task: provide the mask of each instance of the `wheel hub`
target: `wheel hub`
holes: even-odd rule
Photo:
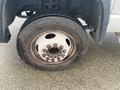
[[[47,49],[44,49],[42,50],[43,52],[42,56],[48,61],[51,62],[57,62],[63,59],[64,59],[66,51],[67,50],[63,49],[65,47],[61,46],[57,46],[57,44],[52,45],[54,46],[49,45],[48,44]],[[49,47],[48,48],[48,46],[49,46]]]
[[[66,33],[57,31],[53,32],[49,31],[50,32],[46,32],[42,34],[38,37],[36,41],[35,46],[36,51],[41,58],[45,61],[50,63],[54,63],[62,61],[68,56],[72,48],[72,45],[70,37]]]

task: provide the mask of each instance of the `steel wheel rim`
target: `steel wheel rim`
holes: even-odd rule
[[[38,58],[36,59],[40,59],[38,60],[41,61],[46,64],[57,64],[65,62],[67,59],[68,58],[69,58],[74,55],[75,52],[77,47],[76,46],[76,42],[74,38],[69,34],[63,31],[57,30],[49,30],[44,32],[43,32],[39,34],[33,39],[31,47],[31,51],[34,56]],[[46,36],[50,34],[53,35],[49,37],[51,38],[49,39],[50,38],[46,39]],[[54,40],[57,39],[59,37],[61,36],[65,37],[63,38],[59,40]],[[46,44],[43,45],[43,46],[44,47],[40,47],[42,46],[41,41],[42,42],[43,42]],[[45,42],[45,38],[47,41],[49,40],[48,44],[45,43],[46,41]],[[60,41],[63,40],[64,42],[64,45],[63,42],[61,44]],[[41,40],[43,37],[44,39],[42,41]],[[54,56],[54,58],[52,57],[50,56]],[[59,34],[60,36],[57,35]],[[55,56],[54,54],[55,51]],[[65,44],[66,42],[66,46]]]

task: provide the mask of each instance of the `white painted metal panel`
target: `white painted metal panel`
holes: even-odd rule
[[[110,15],[110,21],[108,26],[108,30],[107,28],[108,32],[120,32],[120,15]]]
[[[120,16],[120,0],[116,0],[116,2],[113,9],[112,14],[119,14]]]
[[[117,0],[111,0],[111,12],[113,9],[113,7],[116,1]]]
[[[111,13],[110,17],[110,21],[108,26],[108,30],[106,31],[111,32],[120,32],[120,0],[117,0],[116,1],[117,2],[113,3],[114,0],[113,0],[112,2],[112,5],[114,6]]]

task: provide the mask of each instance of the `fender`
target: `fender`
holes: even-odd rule
[[[24,0],[24,3],[22,2],[23,0],[0,0],[0,42],[3,43],[7,43],[10,39],[10,34],[8,26],[14,21],[15,17],[16,15],[17,17],[17,12],[19,7],[23,5],[21,4],[24,4],[29,2],[29,1],[27,1]],[[110,10],[110,6],[111,0],[97,0],[98,3],[96,4],[97,6],[96,13],[98,17],[97,18],[96,20],[95,18],[96,24],[96,28],[95,26],[94,31],[90,32],[90,35],[94,38],[97,43],[102,43],[103,40],[106,32],[107,27],[109,20]],[[36,1],[33,2],[41,1],[40,0],[36,0]],[[32,2],[34,1],[30,0],[30,2],[31,2],[34,3]]]
[[[8,26],[14,21],[16,14],[16,8],[13,7],[16,7],[16,0],[0,0],[0,42],[3,43],[7,43],[10,39],[10,35],[11,37]]]
[[[100,12],[99,13],[102,13],[102,14],[101,19],[102,17],[102,21],[100,25],[102,26],[99,28],[98,27],[98,31],[96,33],[96,35],[99,35],[97,36],[96,37],[96,41],[100,44],[103,42],[107,29],[109,23],[110,13],[111,4],[111,0],[101,0],[101,4],[103,4],[99,6],[102,7],[102,11],[102,12],[101,11],[101,10],[99,10]],[[100,19],[97,20],[100,21]],[[100,15],[101,15],[101,14],[98,14]],[[99,23],[98,22],[98,24],[99,24]],[[99,31],[100,31],[100,32],[99,33]]]
[[[102,44],[103,41],[106,33],[109,21],[110,14],[111,0],[97,0],[98,2],[98,7],[97,11],[98,9],[98,13],[97,28],[96,27],[95,31],[90,32],[90,35],[95,39],[98,44]]]

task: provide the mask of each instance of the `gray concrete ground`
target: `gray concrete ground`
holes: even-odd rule
[[[73,68],[69,70],[59,71],[54,72],[48,71],[42,71],[34,69],[23,63],[17,53],[16,48],[16,37],[20,27],[20,19],[16,19],[18,20],[10,27],[12,35],[11,41],[7,44],[0,44],[0,90],[120,90],[120,44],[119,44],[115,34],[113,33],[108,33],[106,37],[105,41],[102,46],[97,45],[90,37],[90,44],[89,49],[86,55],[87,56],[82,57],[81,61],[77,64],[75,64]]]

